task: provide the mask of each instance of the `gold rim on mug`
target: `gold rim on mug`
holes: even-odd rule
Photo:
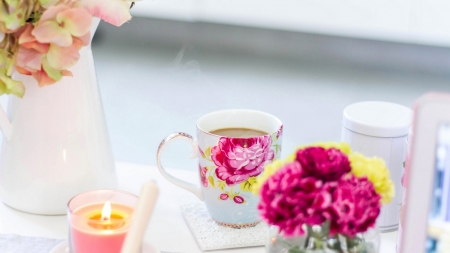
[[[204,118],[216,113],[233,112],[239,111],[240,112],[246,112],[257,113],[262,114],[266,116],[271,117],[278,122],[280,126],[277,131],[273,131],[273,132],[261,136],[270,136],[278,131],[283,128],[283,125],[280,119],[273,115],[268,113],[256,110],[244,109],[228,109],[230,110],[225,110],[215,111],[202,116],[197,120],[196,124],[196,128],[205,134],[212,136],[221,137],[226,137],[224,136],[219,135],[215,134],[209,132],[211,131],[207,131],[200,127],[199,122]]]
[[[254,223],[240,224],[231,224],[217,221],[213,219],[216,223],[222,226],[234,228],[246,228],[253,227],[259,224],[262,221],[252,222]]]

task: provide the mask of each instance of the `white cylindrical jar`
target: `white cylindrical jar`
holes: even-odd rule
[[[382,207],[381,213],[377,221],[377,225],[382,232],[393,230],[398,228],[403,191],[401,180],[404,171],[407,149],[407,137],[409,129],[411,126],[413,113],[411,109],[401,105],[385,102],[369,101],[352,104],[344,108],[342,126],[342,141],[349,143],[353,151],[358,152],[370,157],[376,156],[382,158],[385,162],[390,172],[391,178],[395,185],[395,190],[396,194],[392,202]]]
[[[406,182],[408,171],[408,167],[405,167],[405,170],[402,177],[403,195],[402,204],[400,213],[400,217],[398,230],[397,247],[397,252],[399,252],[400,247],[401,249],[402,241],[403,228],[402,224],[404,223],[405,215],[405,207],[407,187]],[[411,151],[411,147],[413,135],[413,131],[411,126],[407,139],[407,151],[406,162],[406,166],[410,166],[408,164],[410,157]]]

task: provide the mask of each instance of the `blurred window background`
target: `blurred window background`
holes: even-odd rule
[[[335,1],[331,0],[175,0],[155,1],[145,0],[136,3],[132,11],[134,16],[132,21],[118,28],[102,22],[94,39],[93,49],[96,68],[115,159],[123,162],[155,164],[156,149],[163,138],[172,132],[183,131],[195,136],[195,122],[201,115],[217,110],[239,108],[261,110],[279,117],[285,125],[283,140],[283,157],[297,145],[322,140],[340,140],[342,110],[346,105],[363,100],[379,100],[397,103],[410,107],[418,96],[430,90],[450,92],[450,2],[439,0],[380,0],[372,1],[350,0]],[[189,160],[190,146],[182,142],[171,145],[163,158],[164,166],[185,169],[195,169],[195,161]]]

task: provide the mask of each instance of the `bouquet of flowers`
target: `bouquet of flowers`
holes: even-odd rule
[[[22,82],[12,79],[13,72],[16,71],[22,74],[34,76],[40,87],[52,84],[59,81],[65,76],[73,75],[68,69],[76,64],[80,56],[79,51],[82,47],[88,45],[91,38],[90,31],[93,15],[114,25],[119,26],[131,19],[129,11],[130,5],[124,0],[0,0],[0,94],[13,94],[22,98],[26,90]]]
[[[278,160],[266,166],[264,173],[258,180],[253,191],[261,197],[258,208],[263,219],[269,224],[277,227],[280,234],[286,238],[290,238],[307,235],[304,245],[290,245],[289,252],[305,252],[312,249],[330,249],[334,252],[367,252],[364,244],[358,236],[374,226],[382,205],[390,202],[394,195],[394,186],[384,162],[379,158],[368,158],[358,153],[353,153],[348,145],[344,143],[320,143],[309,146],[300,147],[284,161]]]

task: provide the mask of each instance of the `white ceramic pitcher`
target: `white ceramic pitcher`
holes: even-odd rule
[[[0,195],[3,202],[13,208],[30,213],[50,215],[66,214],[67,202],[74,196],[88,190],[117,188],[117,177],[98,86],[91,49],[90,45],[81,49],[79,62],[70,70],[74,77],[65,77],[59,82],[50,86],[39,88],[35,80],[29,76],[18,75],[14,77],[23,81],[26,88],[26,93],[23,100],[12,95],[9,99],[7,114],[1,108],[0,113],[0,127],[4,135],[0,159]],[[94,19],[91,31],[93,35],[99,23],[98,18]]]

